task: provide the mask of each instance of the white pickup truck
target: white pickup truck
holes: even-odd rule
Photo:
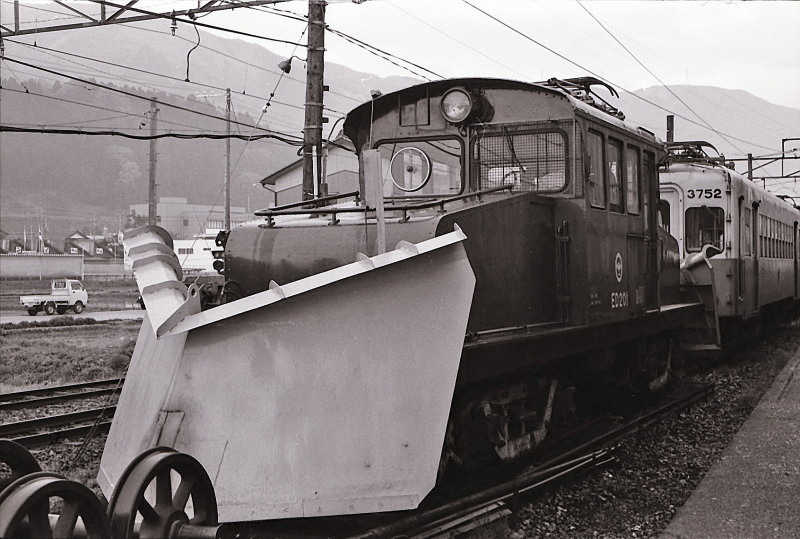
[[[71,308],[76,314],[81,313],[88,302],[88,294],[80,281],[71,279],[58,279],[51,282],[51,293],[48,295],[29,295],[20,297],[20,304],[27,308],[28,313],[34,317],[39,311],[43,311],[49,315],[56,313],[62,314]]]

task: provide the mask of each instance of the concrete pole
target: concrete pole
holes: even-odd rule
[[[156,180],[157,148],[157,141],[155,137],[157,133],[157,113],[158,111],[156,98],[151,98],[150,121],[150,137],[149,178],[148,209],[148,224],[153,225],[157,224]]]
[[[230,200],[231,198],[231,176],[230,172],[231,164],[231,146],[230,142],[231,128],[231,95],[230,88],[226,88],[226,130],[228,137],[226,140],[225,177],[225,221],[224,225],[226,232],[231,230]]]

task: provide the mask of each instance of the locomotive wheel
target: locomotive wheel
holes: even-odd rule
[[[0,439],[0,493],[12,483],[21,477],[41,470],[38,463],[28,450],[19,444],[10,440]]]
[[[142,453],[126,468],[112,494],[108,509],[114,539],[131,539],[135,537],[142,539],[164,539],[176,537],[181,526],[188,524],[196,526],[216,526],[218,522],[217,504],[212,482],[202,465],[192,457],[169,448],[157,447]]]
[[[74,537],[84,537],[90,539],[111,539],[110,527],[101,503],[91,490],[81,484],[51,472],[38,472],[19,478],[0,493],[0,537],[29,538],[49,538],[70,539]],[[52,502],[60,506],[60,513],[56,515],[48,514]]]

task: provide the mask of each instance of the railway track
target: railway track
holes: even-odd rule
[[[546,485],[606,464],[613,461],[615,448],[625,439],[675,414],[711,394],[714,388],[712,383],[697,388],[680,397],[658,406],[512,479],[426,511],[416,511],[412,515],[349,537],[347,539],[381,539],[402,536],[412,539],[449,539],[503,517],[512,516],[522,497],[529,496]]]
[[[103,406],[82,410],[71,410],[65,413],[52,413],[42,417],[6,422],[0,425],[0,438],[10,439],[28,448],[69,438],[85,436],[90,433],[108,432],[116,408],[111,398],[120,391],[124,379],[118,378],[28,390],[0,395],[0,412],[26,410],[47,411],[47,407],[63,405],[73,406],[81,401],[107,397]]]
[[[40,407],[77,400],[107,396],[119,392],[125,378],[110,379],[48,387],[9,393],[0,394],[0,411]]]

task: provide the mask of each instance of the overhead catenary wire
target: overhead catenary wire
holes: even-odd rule
[[[690,123],[707,129],[708,127],[690,118],[684,116],[668,109],[641,96],[585,67],[551,48],[543,44],[498,18],[473,4],[467,0],[461,1],[494,21],[515,33],[541,47],[562,59],[594,76],[599,79],[626,92],[632,96],[659,109],[674,115]],[[727,133],[725,135],[734,140],[748,144],[757,147],[770,150],[774,149],[749,141],[734,136]]]
[[[699,119],[710,129],[724,139],[739,152],[744,152],[739,148],[722,133],[717,130],[681,98],[649,68],[635,56],[631,50],[626,46],[590,11],[584,5],[580,0],[576,0],[579,6],[610,36],[644,69],[652,76],[673,96]]]

